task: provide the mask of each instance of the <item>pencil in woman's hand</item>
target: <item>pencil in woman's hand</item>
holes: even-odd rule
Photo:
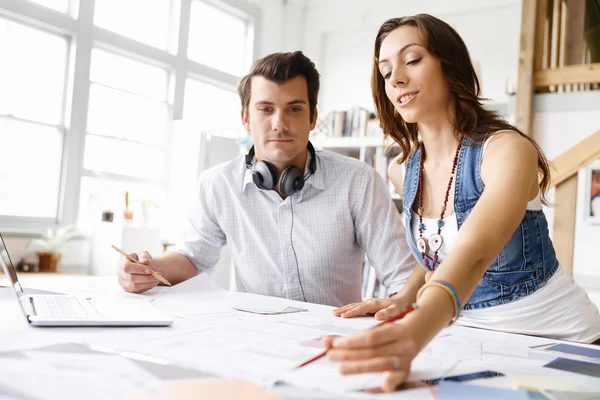
[[[405,308],[398,314],[392,317],[385,320],[369,329],[376,328],[388,323],[393,322],[402,318],[412,311],[418,308],[418,304],[414,303]],[[325,351],[314,357],[304,362],[296,367],[294,368],[297,369],[303,367],[316,361],[322,358],[327,354],[330,349],[326,349]]]

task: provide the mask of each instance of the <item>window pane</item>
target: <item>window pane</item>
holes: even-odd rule
[[[55,128],[29,123],[0,118],[0,182],[0,215],[39,217],[53,218],[57,216],[57,211],[60,183],[62,143],[62,133]]]
[[[247,52],[246,23],[243,19],[218,9],[201,1],[194,1],[191,8],[190,31],[188,49],[188,58],[214,68],[234,75],[241,76],[245,74],[246,68]],[[214,37],[218,32],[218,40]]]
[[[188,124],[202,131],[210,131],[223,136],[236,137],[245,136],[240,114],[241,108],[239,97],[236,92],[231,91],[193,79],[187,79],[184,103],[184,118]]]
[[[125,192],[129,192],[129,207],[134,215],[134,224],[142,217],[142,207],[146,206],[150,214],[150,226],[155,226],[160,222],[158,213],[165,200],[165,191],[158,186],[117,181],[92,177],[82,177],[81,186],[78,225],[82,227],[91,227],[101,221],[102,212],[108,210],[114,213],[114,222],[121,221],[125,207]]]
[[[143,178],[158,179],[162,179],[164,172],[164,156],[162,150],[155,146],[135,143],[93,135],[87,135],[86,138],[84,158],[84,167],[89,170],[99,171]]]
[[[169,24],[171,8],[171,0],[96,0],[95,5],[94,23],[98,26],[146,44],[162,49],[166,49],[168,44]]]
[[[167,70],[102,50],[94,49],[92,54],[90,81],[117,88],[147,97],[163,101],[167,101],[168,79]]]
[[[57,125],[62,123],[63,98],[64,94],[68,45],[66,39],[2,19],[0,19],[0,53],[3,57],[0,66],[0,113],[7,115],[11,114],[18,117]]]
[[[30,0],[30,1],[61,12],[66,13],[69,11],[69,0]]]
[[[168,108],[165,103],[134,95],[118,90],[91,84],[88,117],[88,132],[108,136],[126,139],[151,144],[160,145],[164,144],[168,115]]]

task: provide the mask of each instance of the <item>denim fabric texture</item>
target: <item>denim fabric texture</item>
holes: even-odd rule
[[[481,281],[464,307],[465,310],[486,308],[491,306],[508,303],[533,293],[547,282],[559,266],[549,234],[547,221],[543,212],[527,210],[520,224],[505,246],[488,268]],[[454,194],[454,208],[459,230],[470,214],[483,192],[484,188],[480,168],[483,145],[486,135],[482,135],[482,140],[475,142],[467,138],[463,139],[456,171]],[[421,256],[417,248],[415,239],[412,234],[411,226],[412,218],[419,218],[413,208],[419,185],[419,171],[422,152],[422,143],[407,159],[403,191],[403,208],[407,239],[411,251],[422,267]]]

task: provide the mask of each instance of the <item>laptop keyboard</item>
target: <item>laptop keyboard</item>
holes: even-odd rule
[[[100,316],[87,299],[68,296],[37,295],[32,297],[35,310],[37,315],[45,319],[64,320],[95,319],[99,319]]]

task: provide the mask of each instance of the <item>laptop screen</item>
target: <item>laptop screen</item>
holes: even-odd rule
[[[1,234],[0,235],[0,263],[2,266],[3,271],[7,278],[10,284],[14,289],[18,296],[20,296],[23,294],[23,290],[18,280],[16,272],[7,250],[6,246]]]

